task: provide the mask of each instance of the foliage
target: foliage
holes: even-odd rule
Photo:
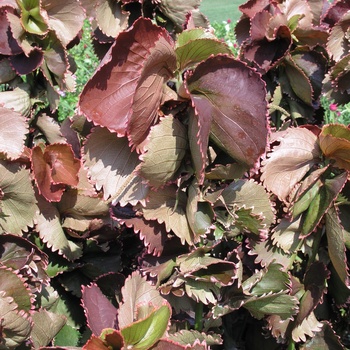
[[[342,349],[348,345],[349,289],[348,255],[350,229],[349,212],[350,128],[330,120],[326,113],[337,112],[338,105],[349,104],[348,1],[249,1],[239,7],[243,14],[234,30],[239,46],[238,58],[214,33],[199,10],[200,0],[91,2],[7,0],[1,4],[0,17],[1,30],[0,156],[0,348],[115,349],[206,349],[210,348],[283,349]],[[79,42],[86,19],[90,20],[93,46],[100,63],[79,94],[79,105],[72,117],[63,118],[58,111],[61,92],[75,91],[74,64],[69,55]]]

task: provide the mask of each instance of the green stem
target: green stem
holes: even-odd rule
[[[291,339],[290,339],[287,350],[295,350],[295,342]]]
[[[321,230],[317,230],[316,234],[313,236],[315,237],[313,242],[312,249],[312,253],[309,258],[307,265],[307,269],[315,260],[316,256],[318,253],[321,240],[323,233]],[[324,231],[324,226],[323,229]]]
[[[195,312],[195,322],[194,326],[195,330],[200,331],[201,333],[203,326],[203,304],[202,302],[198,302],[196,305]]]

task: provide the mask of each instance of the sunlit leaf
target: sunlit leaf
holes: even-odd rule
[[[171,308],[167,305],[163,305],[158,308],[149,314],[150,315],[146,318],[138,321],[126,327],[121,329],[121,333],[123,336],[125,343],[127,347],[132,347],[132,349],[143,350],[147,350],[159,340],[164,334],[168,326],[168,322],[170,318],[171,314]]]
[[[142,185],[141,180],[134,172],[135,168],[140,162],[136,153],[131,151],[126,138],[118,138],[117,135],[110,132],[105,128],[95,128],[86,141],[84,147],[84,165],[88,168],[88,172],[92,180],[95,182],[97,190],[103,189],[103,194],[105,201],[111,197],[116,201],[124,205],[129,202],[135,204],[145,198],[147,191],[145,185]]]
[[[350,158],[349,153],[350,147],[350,129],[343,125],[337,124],[328,124],[323,127],[321,132],[319,136],[319,141],[320,147],[324,155],[329,158],[335,160],[334,165],[338,167],[343,169],[350,170]]]
[[[28,170],[15,163],[7,163],[1,160],[0,165],[0,188],[1,192],[0,205],[1,210],[0,221],[0,225],[2,232],[12,233],[18,235],[22,235],[22,230],[26,230],[28,226],[32,226],[36,210],[36,200],[30,177],[30,174]]]
[[[21,22],[26,31],[33,34],[43,35],[47,33],[48,29],[48,17],[47,13],[42,7],[41,0],[21,0],[17,2],[21,9]]]
[[[171,115],[162,119],[159,124],[158,124],[151,129],[148,142],[146,146],[146,153],[142,155],[142,162],[139,169],[139,174],[146,179],[149,185],[153,187],[159,187],[174,179],[175,175],[180,166],[181,162],[185,155],[187,150],[187,134],[186,129],[182,123],[177,119],[173,118]]]
[[[182,345],[194,345],[197,339],[198,340],[202,343],[204,340],[207,345],[212,346],[218,345],[222,344],[222,340],[219,334],[205,334],[205,333],[194,330],[181,330],[181,331],[171,334],[166,338],[177,342]]]
[[[122,288],[123,302],[119,308],[118,314],[118,318],[119,328],[122,329],[131,325],[134,321],[139,319],[138,308],[141,306],[146,306],[150,314],[154,308],[158,309],[163,306],[165,301],[164,299],[157,290],[157,289],[148,282],[138,272],[134,272],[130,277],[126,279],[124,287]]]
[[[262,169],[263,173],[261,178],[264,182],[267,189],[277,195],[280,199],[285,200],[294,187],[305,175],[311,168],[316,163],[320,160],[321,153],[317,141],[317,137],[310,131],[304,128],[289,128],[286,133],[281,135],[280,141],[280,145],[274,147],[268,158],[263,163]]]
[[[235,159],[249,167],[253,167],[259,158],[265,151],[268,130],[266,117],[267,107],[265,99],[265,87],[259,75],[242,63],[226,56],[219,55],[208,59],[197,66],[193,74],[187,78],[187,84],[193,104],[198,115],[199,125],[211,122],[210,131],[211,138],[226,152]],[[204,130],[199,129],[199,138],[205,140],[209,131],[206,127]]]

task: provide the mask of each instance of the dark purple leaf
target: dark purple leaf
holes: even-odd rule
[[[108,297],[104,296],[98,286],[94,283],[93,283],[87,287],[83,286],[82,291],[82,302],[85,313],[87,318],[88,326],[96,336],[100,336],[103,329],[108,328],[116,328],[117,314],[117,310],[107,298]]]
[[[193,74],[187,78],[188,89],[199,120],[199,135],[200,141],[205,147],[210,125],[211,138],[216,143],[233,158],[249,167],[253,167],[259,158],[265,151],[268,130],[266,114],[265,85],[258,74],[241,62],[226,56],[215,56],[198,65]]]

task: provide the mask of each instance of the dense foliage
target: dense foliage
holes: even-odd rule
[[[350,190],[348,181],[350,166],[350,128],[328,117],[341,105],[350,102],[349,1],[341,0],[335,2],[304,0],[250,0],[240,6],[242,15],[234,29],[240,52],[216,38],[206,18],[198,11],[200,0],[101,0],[97,2],[86,0],[5,0],[0,3],[0,126],[0,349],[42,348],[99,350],[110,349],[343,349],[349,345],[349,277],[347,256],[350,245]],[[60,96],[75,91],[75,63],[70,54],[79,42],[87,18],[93,34],[93,48],[101,62],[80,93],[78,110],[68,119],[58,112]]]

